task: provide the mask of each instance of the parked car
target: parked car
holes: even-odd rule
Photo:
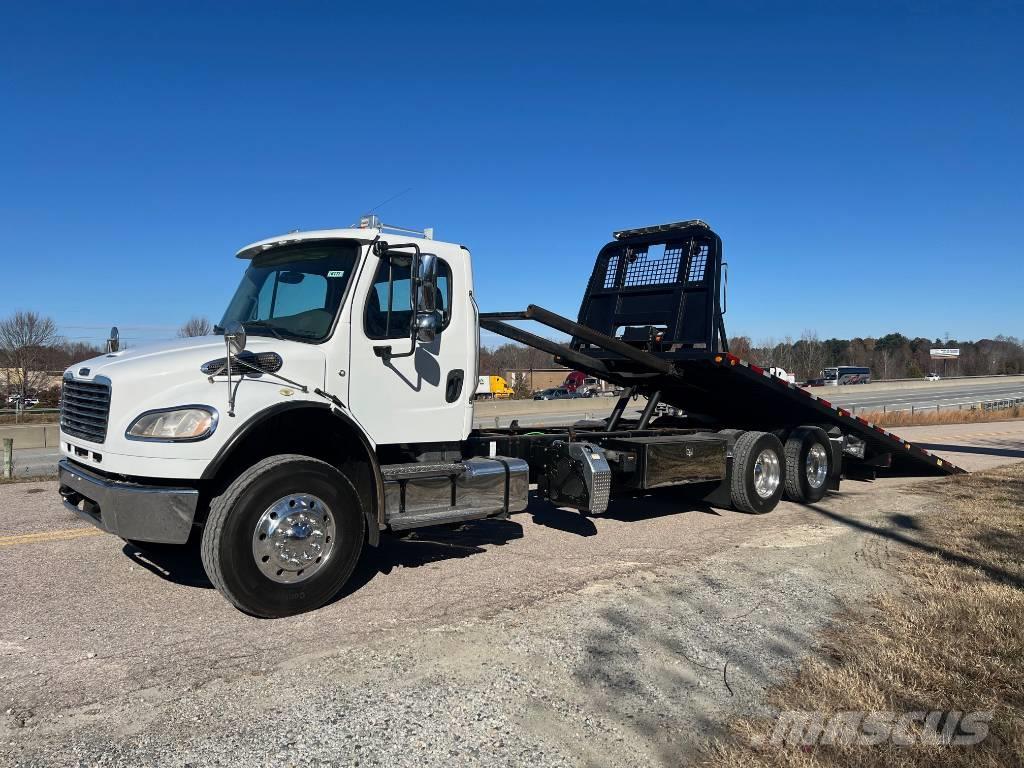
[[[26,397],[23,403],[23,408],[31,408],[39,405],[40,401],[38,398],[32,397]]]
[[[576,399],[590,396],[585,393],[572,392],[565,388],[550,388],[537,392],[533,397],[534,400],[547,400]]]
[[[928,381],[938,381],[940,380],[940,376],[936,373],[930,373],[924,378]]]

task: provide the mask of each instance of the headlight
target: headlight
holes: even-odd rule
[[[193,441],[205,439],[213,433],[217,424],[217,410],[202,406],[189,406],[180,408],[164,409],[147,412],[136,418],[126,432],[127,439],[162,441]]]

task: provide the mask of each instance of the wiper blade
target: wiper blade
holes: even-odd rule
[[[285,340],[276,327],[270,324],[269,321],[263,320],[258,321],[252,321],[243,325],[243,327],[252,328],[250,327],[265,328],[279,340]]]

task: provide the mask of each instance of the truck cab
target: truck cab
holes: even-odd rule
[[[280,379],[248,377],[238,366],[231,390],[212,373],[223,367],[227,356],[221,336],[207,336],[109,353],[68,368],[62,380],[68,405],[62,416],[61,449],[68,458],[117,475],[201,479],[205,468],[257,417],[326,404],[314,389],[328,392],[343,402],[346,416],[372,448],[389,444],[464,440],[472,427],[474,382],[478,353],[478,336],[470,255],[463,246],[383,230],[369,224],[362,228],[310,231],[257,241],[236,253],[245,266],[240,283],[216,331],[236,323],[244,325],[247,341],[245,353],[304,387],[284,385]],[[413,265],[418,254],[434,255],[436,328],[429,342],[417,340],[411,329],[416,315],[411,299]]]
[[[405,497],[399,466],[462,460],[458,447],[472,429],[479,337],[470,252],[459,244],[433,240],[432,233],[390,228],[369,216],[352,228],[297,232],[252,243],[236,253],[243,266],[240,282],[215,332],[220,334],[125,350],[117,349],[69,368],[63,375],[60,481],[64,502],[94,523],[131,541],[184,544],[200,525],[209,530],[206,510],[216,508],[241,475],[256,470],[276,476],[305,473],[309,482],[289,496],[285,483],[277,482],[276,497],[255,503],[285,506],[274,518],[289,521],[287,532],[268,517],[262,535],[279,546],[264,553],[278,583],[304,584],[326,559],[339,559],[340,507],[360,509],[359,520],[348,520],[349,537],[374,543],[387,522],[387,499],[392,497],[392,512],[428,514],[437,509],[434,498]],[[459,503],[442,505],[449,518],[509,509],[504,486],[500,492],[465,494]],[[472,475],[509,474],[507,465],[477,463],[458,473],[469,486]],[[287,604],[266,605],[236,595],[236,605],[261,615],[287,612]],[[308,511],[331,508],[331,530]],[[305,457],[268,467],[260,462],[280,456]],[[304,516],[288,517],[288,509],[305,509]]]

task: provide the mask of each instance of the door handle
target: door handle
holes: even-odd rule
[[[456,369],[449,372],[446,383],[446,402],[453,403],[459,399],[463,387],[464,379],[464,371],[461,369]]]

